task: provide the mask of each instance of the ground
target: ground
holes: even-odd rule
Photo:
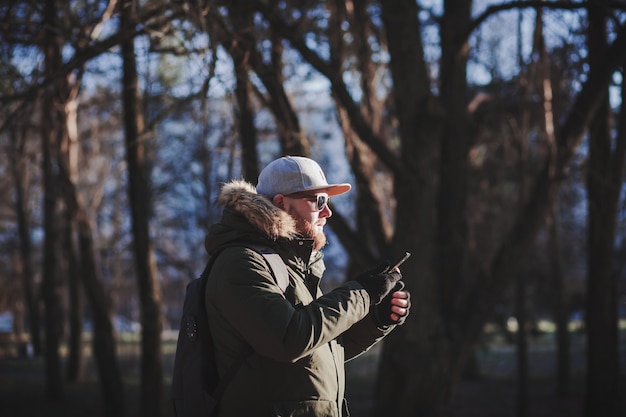
[[[458,417],[516,417],[516,383],[511,380],[502,380],[482,379],[470,381],[466,380],[460,382],[452,407],[451,416]],[[583,417],[582,386],[582,380],[574,381],[576,386],[571,395],[564,399],[557,399],[554,394],[554,387],[552,382],[544,379],[532,381],[530,391],[529,417]],[[350,392],[352,397],[351,406],[352,417],[366,417],[371,406],[370,401],[367,397],[361,397],[358,393]]]
[[[101,403],[99,387],[93,382],[74,384],[65,384],[64,389],[64,399],[57,401],[46,400],[43,378],[43,365],[40,360],[8,359],[0,359],[0,416],[15,417],[100,417]],[[453,406],[453,416],[458,417],[510,417],[515,416],[516,383],[509,379],[481,379],[470,381],[464,380],[459,385]],[[569,417],[582,416],[582,381],[576,379],[573,394],[566,399],[560,400],[555,398],[553,383],[548,379],[532,380],[530,389],[531,399],[529,417]],[[348,394],[352,417],[366,417],[371,406],[371,383],[360,383],[351,378],[353,383],[348,385]],[[139,393],[136,381],[126,383],[126,397],[130,417],[139,416],[138,403]]]
[[[13,354],[7,354],[0,349],[0,417],[101,417],[101,394],[95,379],[93,364],[88,360],[86,370],[88,382],[63,384],[64,398],[52,402],[46,398],[44,380],[44,364],[41,358],[20,358]],[[516,417],[515,352],[513,345],[497,344],[479,352],[478,362],[482,377],[471,380],[462,380],[458,386],[450,414],[451,417]],[[538,339],[531,347],[529,360],[531,379],[529,390],[530,397],[528,417],[583,417],[584,395],[584,353],[581,342],[572,345],[572,369],[571,394],[565,399],[556,399],[553,379],[554,369],[554,348]],[[377,348],[347,364],[347,396],[350,406],[352,417],[367,417],[372,404],[373,379],[377,368]],[[119,352],[120,367],[125,372],[125,392],[128,412],[127,417],[139,417],[138,359],[139,345],[135,339],[120,343]],[[171,373],[175,341],[164,342],[164,374],[167,379]],[[622,363],[626,363],[626,349],[622,349]],[[165,380],[166,396],[169,383]],[[90,348],[86,345],[87,355]]]

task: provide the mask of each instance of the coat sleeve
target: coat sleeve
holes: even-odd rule
[[[378,327],[375,321],[373,312],[370,312],[366,317],[354,325],[343,334],[341,341],[344,348],[346,361],[353,359],[358,356],[367,351],[393,330],[396,326],[392,326]]]
[[[286,299],[280,289],[274,281],[264,258],[254,251],[246,248],[227,249],[216,259],[207,284],[206,301],[212,304],[220,315],[257,353],[281,362],[294,362],[310,353],[317,348],[338,337],[368,314],[370,301],[366,291],[357,283],[349,282],[306,305],[295,307]]]

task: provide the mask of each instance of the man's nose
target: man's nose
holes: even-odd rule
[[[328,204],[326,204],[322,210],[320,212],[319,217],[326,218],[330,217],[332,216],[332,212]]]

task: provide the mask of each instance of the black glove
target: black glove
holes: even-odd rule
[[[410,293],[406,291],[408,296],[406,299],[408,303],[406,307],[406,313],[401,316],[391,310],[392,306],[392,295],[394,292],[403,290],[404,286],[404,282],[399,281],[393,289],[388,295],[384,297],[380,304],[374,306],[374,314],[377,324],[383,327],[393,325],[402,325],[409,314],[409,310],[411,306]],[[393,313],[401,317],[395,322],[391,317],[392,312]]]
[[[390,267],[388,263],[383,263],[372,269],[364,272],[358,275],[355,280],[361,284],[370,296],[372,304],[376,305],[380,303],[385,296],[393,289],[396,284],[403,277],[399,271],[389,271]]]

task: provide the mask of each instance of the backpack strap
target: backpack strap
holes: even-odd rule
[[[271,273],[276,283],[284,294],[289,286],[290,283],[288,270],[286,265],[279,254],[271,248],[267,246],[241,243],[234,243],[225,245],[218,248],[216,250],[211,256],[201,276],[203,280],[202,297],[204,297],[204,286],[208,277],[211,268],[218,254],[228,247],[244,247],[252,249],[261,254],[265,259],[269,267]]]
[[[280,255],[270,248],[257,246],[250,246],[250,248],[255,250],[264,256],[270,269],[270,271],[276,283],[284,295],[289,285],[289,275],[285,264]]]

